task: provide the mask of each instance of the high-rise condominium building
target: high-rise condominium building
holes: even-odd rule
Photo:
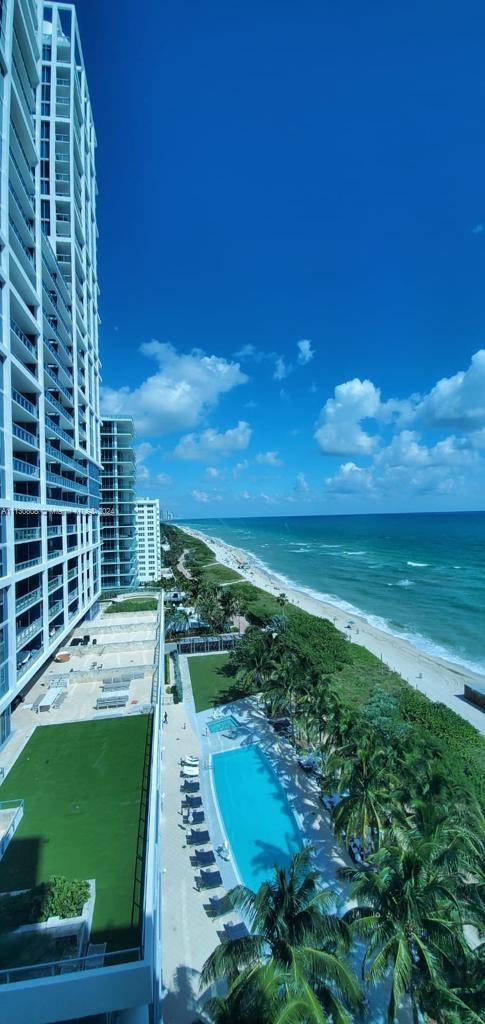
[[[136,498],[136,524],[138,571],[138,578],[140,583],[154,582],[160,580],[161,566],[160,510],[159,499],[143,498]]]
[[[0,112],[2,140],[0,174],[0,398],[0,746],[9,736],[11,703],[75,624],[92,608],[100,592],[100,548],[98,514],[100,456],[99,425],[98,292],[96,265],[96,222],[95,135],[74,6],[22,0],[0,0]]]
[[[102,552],[101,563],[102,591],[132,589],[138,585],[137,561],[136,549],[135,482],[136,475],[134,445],[135,433],[133,419],[126,417],[103,418],[101,426],[101,459],[103,466],[101,481],[101,504],[102,508],[101,527]]]

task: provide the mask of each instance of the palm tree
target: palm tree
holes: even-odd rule
[[[454,877],[439,868],[442,839],[409,841],[404,847],[396,843],[381,848],[372,858],[374,871],[347,869],[342,873],[352,881],[351,894],[358,905],[347,912],[344,919],[353,932],[365,938],[367,943],[362,968],[364,979],[375,984],[390,974],[392,980],[387,1018],[393,1022],[403,999],[409,997],[415,1021],[421,1008],[420,990],[425,984],[436,990],[443,986],[443,968],[466,950]]]
[[[393,795],[396,782],[391,770],[387,752],[375,746],[374,737],[369,733],[364,732],[354,743],[349,744],[329,758],[326,765],[326,776],[335,778],[337,791],[341,794],[341,798],[332,815],[335,828],[338,832],[344,831],[347,843],[352,836],[362,837],[366,845],[378,845],[391,818],[392,810],[396,806]]]
[[[360,996],[357,980],[343,957],[349,946],[349,934],[346,926],[333,911],[336,897],[330,890],[321,889],[318,884],[319,873],[310,867],[312,848],[307,846],[296,853],[287,869],[276,866],[271,881],[265,882],[256,893],[244,886],[238,886],[228,894],[230,904],[244,916],[250,929],[249,935],[241,939],[224,941],[214,950],[203,967],[201,981],[204,987],[224,978],[229,985],[230,999],[239,977],[245,977],[243,988],[260,990],[261,978],[260,969],[266,965],[283,973],[288,999],[300,998],[308,1003],[316,1000],[336,1024],[348,1024],[349,1018],[343,1000],[355,1005]],[[294,1020],[317,1020],[316,1016],[303,1016]]]
[[[244,690],[250,692],[264,689],[266,685],[274,666],[274,646],[272,634],[260,630],[252,626],[239,641],[230,656],[230,663],[238,682]]]
[[[282,609],[285,607],[288,602],[288,598],[286,594],[287,593],[281,592],[277,597],[276,599],[278,604],[279,604]]]

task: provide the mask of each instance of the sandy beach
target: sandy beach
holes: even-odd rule
[[[328,619],[339,629],[350,634],[353,642],[363,646],[380,658],[384,663],[432,700],[442,702],[477,728],[481,733],[485,734],[485,713],[463,700],[464,683],[471,680],[485,685],[485,677],[469,671],[459,665],[420,651],[407,641],[377,628],[362,617],[342,611],[338,606],[325,602],[288,585],[258,565],[249,553],[184,526],[178,526],[186,533],[201,540],[212,550],[217,561],[234,570],[251,583],[271,594],[276,595],[284,591],[292,604],[316,616]],[[350,629],[346,628],[351,620],[353,624]]]

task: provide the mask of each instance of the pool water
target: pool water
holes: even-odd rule
[[[275,864],[287,868],[292,857],[302,846],[302,837],[285,793],[269,762],[260,747],[254,745],[233,751],[228,751],[212,756],[214,788],[224,828],[241,881],[251,889],[257,890],[262,883],[272,877]]]
[[[233,716],[228,716],[221,718],[208,721],[208,729],[210,733],[215,733],[227,730],[234,730],[239,728],[239,723]]]

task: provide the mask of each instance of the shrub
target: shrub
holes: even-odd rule
[[[63,918],[77,917],[82,913],[82,909],[90,894],[89,883],[84,880],[69,880],[62,876],[54,876],[46,886],[45,900],[42,907],[40,920],[45,920],[50,917],[57,916]]]

